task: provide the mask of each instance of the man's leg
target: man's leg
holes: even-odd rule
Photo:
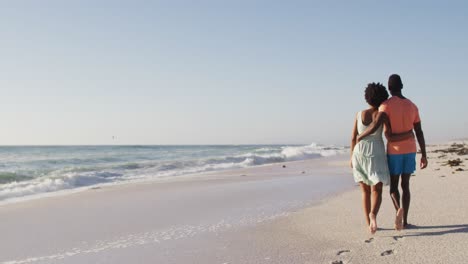
[[[410,205],[411,196],[410,191],[410,180],[411,174],[402,174],[402,179],[401,183],[402,191],[402,202],[404,211],[403,226],[406,226],[408,223],[407,218],[408,220],[408,213]]]
[[[391,181],[390,184],[390,195],[393,203],[396,210],[395,223],[395,229],[400,231],[403,227],[403,223],[404,209],[400,205],[400,194],[398,188],[399,179],[402,172],[404,163],[403,162],[403,156],[398,154],[394,155],[389,154],[387,157],[389,168]]]
[[[400,194],[398,189],[399,181],[399,175],[391,175],[390,178],[391,179],[390,186],[390,195],[395,208],[395,210],[401,209],[400,208]]]
[[[400,205],[400,194],[398,190],[399,175],[392,175],[391,178],[390,189],[390,193],[392,201],[396,210],[395,223],[395,229],[400,231],[403,227],[403,223],[402,223],[404,215],[404,210]]]

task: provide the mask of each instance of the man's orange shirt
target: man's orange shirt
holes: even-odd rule
[[[420,122],[420,118],[419,113],[417,106],[408,99],[402,99],[396,96],[392,96],[392,97],[381,104],[379,108],[379,112],[385,112],[389,118],[391,127],[392,129],[392,133],[402,133],[414,129],[414,124]],[[414,137],[406,140],[395,142],[387,142],[387,154],[399,154],[416,153],[416,142]]]

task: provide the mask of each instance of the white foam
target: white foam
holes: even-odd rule
[[[0,201],[55,192],[100,184],[115,183],[120,183],[137,180],[151,180],[182,175],[195,174],[214,171],[235,169],[267,164],[290,161],[294,161],[334,155],[347,151],[343,148],[333,147],[324,147],[314,143],[306,146],[268,147],[261,147],[254,149],[247,153],[222,157],[205,158],[189,160],[147,161],[136,163],[128,162],[130,163],[110,164],[97,164],[93,167],[79,167],[63,168],[50,172],[44,176],[27,180],[12,182],[0,185]]]
[[[61,176],[38,178],[26,181],[14,182],[0,185],[0,201],[15,198],[59,191],[80,187],[89,186],[110,181],[103,178],[94,173],[77,174],[75,173],[69,173]]]

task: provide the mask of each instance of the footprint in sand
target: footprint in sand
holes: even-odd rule
[[[392,250],[387,250],[383,252],[379,255],[383,256],[387,256],[392,254],[395,252]]]
[[[370,239],[363,241],[366,243],[371,243],[374,239],[375,238],[370,238]]]
[[[398,241],[404,238],[403,236],[393,236],[393,239],[396,241]]]
[[[343,254],[349,253],[351,251],[349,250],[342,250],[338,251],[336,255],[339,256]]]

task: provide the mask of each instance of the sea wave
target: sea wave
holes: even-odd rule
[[[148,153],[159,157],[162,151],[170,154],[171,159],[156,158],[152,160],[147,158],[141,159],[142,153],[125,153],[126,160],[117,157],[120,153],[108,156],[111,151],[107,150],[100,154],[92,153],[97,158],[92,162],[88,159],[81,163],[76,159],[63,159],[63,152],[58,159],[39,157],[33,161],[27,160],[22,163],[2,164],[0,172],[0,201],[15,198],[67,190],[108,183],[116,183],[137,180],[146,180],[207,172],[240,168],[291,161],[310,159],[343,153],[346,149],[342,147],[326,146],[313,144],[302,146],[240,146],[236,148],[232,146],[220,147],[199,147],[195,149],[179,147],[176,152],[171,148],[160,147],[151,149],[150,147],[126,148],[130,151],[142,149],[146,151],[152,150],[159,153]],[[23,166],[30,168],[28,169],[20,168]],[[73,155],[73,150],[68,151]],[[42,164],[39,160],[43,160]]]

